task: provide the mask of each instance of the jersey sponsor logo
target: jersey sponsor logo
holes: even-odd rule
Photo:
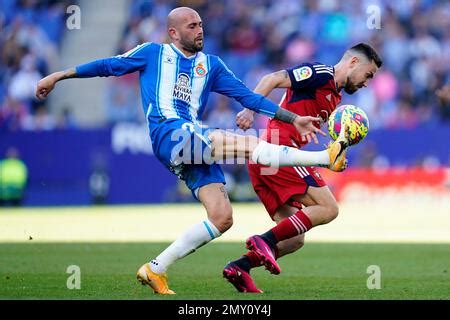
[[[202,77],[206,75],[206,70],[203,65],[204,64],[200,63],[195,67],[195,72],[198,76]]]
[[[192,90],[190,86],[190,78],[187,74],[183,73],[179,73],[178,76],[177,83],[175,84],[173,94],[174,98],[182,100],[188,103],[191,103],[191,100]]]
[[[295,76],[296,81],[301,81],[310,78],[312,75],[312,70],[310,67],[304,66],[293,70],[294,78]]]

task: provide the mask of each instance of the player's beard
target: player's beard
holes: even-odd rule
[[[347,77],[347,80],[345,85],[344,90],[346,93],[351,95],[356,92],[359,88],[351,81],[350,77]]]
[[[183,49],[187,51],[192,53],[196,53],[203,50],[203,39],[200,41],[195,41],[197,40],[191,41],[187,41],[183,39],[183,40],[180,41],[181,46],[182,44]]]

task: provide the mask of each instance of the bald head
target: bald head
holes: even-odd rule
[[[174,9],[173,9],[169,14],[167,18],[167,27],[170,28],[177,28],[182,22],[187,20],[190,18],[197,18],[201,21],[199,14],[194,10],[188,7],[179,7]]]
[[[169,14],[167,20],[167,31],[173,43],[182,51],[187,55],[195,54],[203,49],[203,32],[202,21],[198,13],[193,9],[186,7],[179,7],[172,10]]]

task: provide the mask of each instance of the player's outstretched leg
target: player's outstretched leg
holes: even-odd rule
[[[246,270],[235,263],[230,261],[223,270],[223,277],[229,281],[239,292],[250,293],[263,293],[263,291],[257,288],[256,285],[250,275],[248,270]]]
[[[345,168],[345,163],[346,149],[348,145],[347,139],[345,134],[346,130],[342,130],[342,135],[325,150],[319,151],[304,151],[291,147],[269,143],[254,136],[244,136],[218,130],[214,130],[208,136],[211,141],[212,157],[215,161],[222,161],[233,158],[243,158],[252,160],[252,161],[266,166],[277,167],[300,166],[316,166],[325,167],[335,171],[343,171]]]
[[[150,266],[147,262],[139,269],[137,273],[137,277],[138,281],[142,283],[142,285],[147,285],[151,287],[156,294],[169,294],[167,295],[175,294],[175,292],[169,289],[167,277],[166,273],[157,274],[151,271]]]

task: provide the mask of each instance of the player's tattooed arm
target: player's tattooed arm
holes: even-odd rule
[[[254,90],[254,92],[262,95],[266,97],[276,88],[287,88],[292,86],[291,81],[287,71],[285,70],[281,70],[276,72],[265,75],[259,82]]]
[[[56,83],[57,82],[63,80],[77,77],[77,73],[75,68],[71,68],[64,71],[55,72],[40,80],[38,83],[36,90],[36,97],[40,100],[44,100],[53,89]]]
[[[266,75],[260,80],[255,89],[254,92],[262,95],[266,97],[276,88],[287,88],[292,86],[291,81],[287,71],[285,70],[281,70],[276,72]],[[238,113],[236,119],[236,123],[238,127],[244,130],[248,129],[253,125],[255,112],[246,108]],[[274,118],[276,118],[289,123],[293,123],[296,116],[295,114],[287,112],[283,109],[278,111]]]
[[[286,70],[281,70],[276,72],[265,75],[259,82],[253,92],[258,93],[264,96],[268,96],[275,88],[287,88],[292,86],[290,78]]]
[[[290,80],[287,70],[281,70],[274,73],[274,75],[279,78],[279,80],[283,81],[283,82],[287,80]],[[285,84],[287,84],[286,82]],[[290,84],[290,81],[289,82]]]
[[[73,78],[77,78],[76,68],[71,68],[61,72],[59,81],[60,80],[61,80]]]

